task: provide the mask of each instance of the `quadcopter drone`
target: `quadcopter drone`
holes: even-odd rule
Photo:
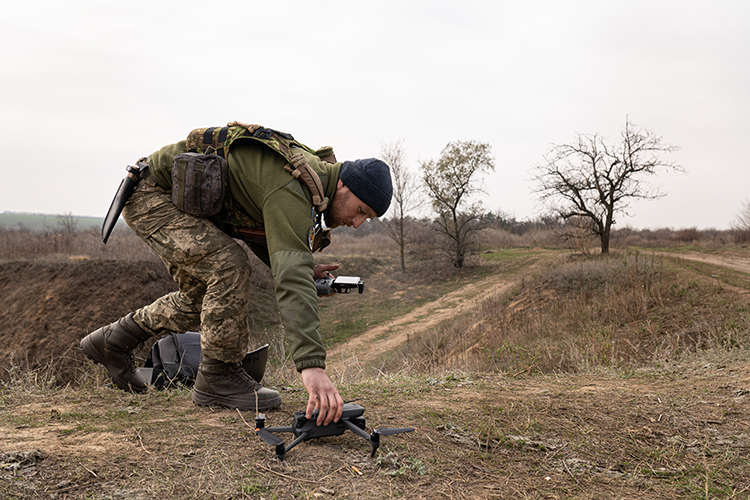
[[[415,431],[415,428],[386,428],[374,429],[370,435],[365,430],[365,420],[362,416],[364,408],[358,404],[344,403],[342,415],[338,422],[333,422],[326,426],[318,426],[316,422],[319,412],[316,408],[311,419],[307,419],[304,412],[294,412],[293,421],[291,426],[265,428],[265,414],[259,414],[256,418],[256,433],[268,444],[275,447],[276,458],[283,460],[286,453],[303,441],[321,437],[341,435],[348,429],[354,432],[368,441],[372,446],[371,458],[373,457],[380,444],[380,437],[385,436]],[[286,447],[283,439],[275,434],[284,432],[295,434],[295,439]]]

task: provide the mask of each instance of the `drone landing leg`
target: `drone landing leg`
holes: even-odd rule
[[[375,453],[379,446],[380,442],[379,437],[381,436],[375,432],[369,434],[355,425],[351,422],[347,420],[343,420],[343,423],[351,430],[365,439],[372,444],[372,448],[371,457],[374,457]]]
[[[305,432],[301,434],[285,448],[284,453],[288,452],[307,437],[309,433]],[[283,454],[281,459],[283,460]]]
[[[370,438],[370,442],[372,445],[371,457],[374,457],[377,450],[380,444],[380,434],[375,432],[374,432],[369,436]]]

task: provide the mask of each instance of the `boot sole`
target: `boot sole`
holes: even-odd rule
[[[213,407],[218,406],[230,409],[238,409],[241,411],[267,411],[281,406],[282,400],[280,395],[270,399],[258,399],[258,408],[256,408],[255,400],[248,402],[245,398],[237,397],[236,398],[216,395],[207,393],[193,388],[193,392],[192,399],[195,405],[203,407]]]
[[[110,377],[115,385],[122,390],[127,391],[131,391],[137,393],[142,393],[148,391],[148,385],[143,381],[145,386],[143,389],[135,388],[128,382],[118,376],[115,367],[110,364],[99,352],[88,337],[86,337],[80,341],[80,345],[81,349],[85,356],[93,362],[103,365],[106,369]],[[138,377],[141,377],[140,373],[136,372]]]

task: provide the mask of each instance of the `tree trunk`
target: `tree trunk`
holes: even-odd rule
[[[399,242],[400,252],[400,259],[401,271],[405,273],[405,249],[404,222],[404,218],[403,214],[401,214],[399,226],[400,232]]]
[[[610,247],[610,234],[611,232],[609,227],[602,232],[600,237],[601,243],[601,254],[608,254]]]

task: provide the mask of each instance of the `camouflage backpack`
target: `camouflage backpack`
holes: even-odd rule
[[[214,127],[195,129],[187,136],[187,150],[191,153],[214,154],[227,160],[231,145],[238,140],[254,140],[264,144],[278,153],[288,162],[283,168],[302,182],[310,192],[317,217],[325,211],[329,202],[318,175],[309,165],[301,152],[293,153],[292,146],[300,148],[328,162],[337,162],[331,146],[314,150],[295,140],[293,135],[256,125],[234,121],[223,127]],[[230,197],[225,197],[220,213],[210,218],[221,230],[233,237],[257,244],[265,245],[265,232],[261,224],[245,215]],[[330,230],[324,230],[319,234],[315,234],[315,240],[330,241]],[[311,244],[312,250],[322,250],[320,244]]]

